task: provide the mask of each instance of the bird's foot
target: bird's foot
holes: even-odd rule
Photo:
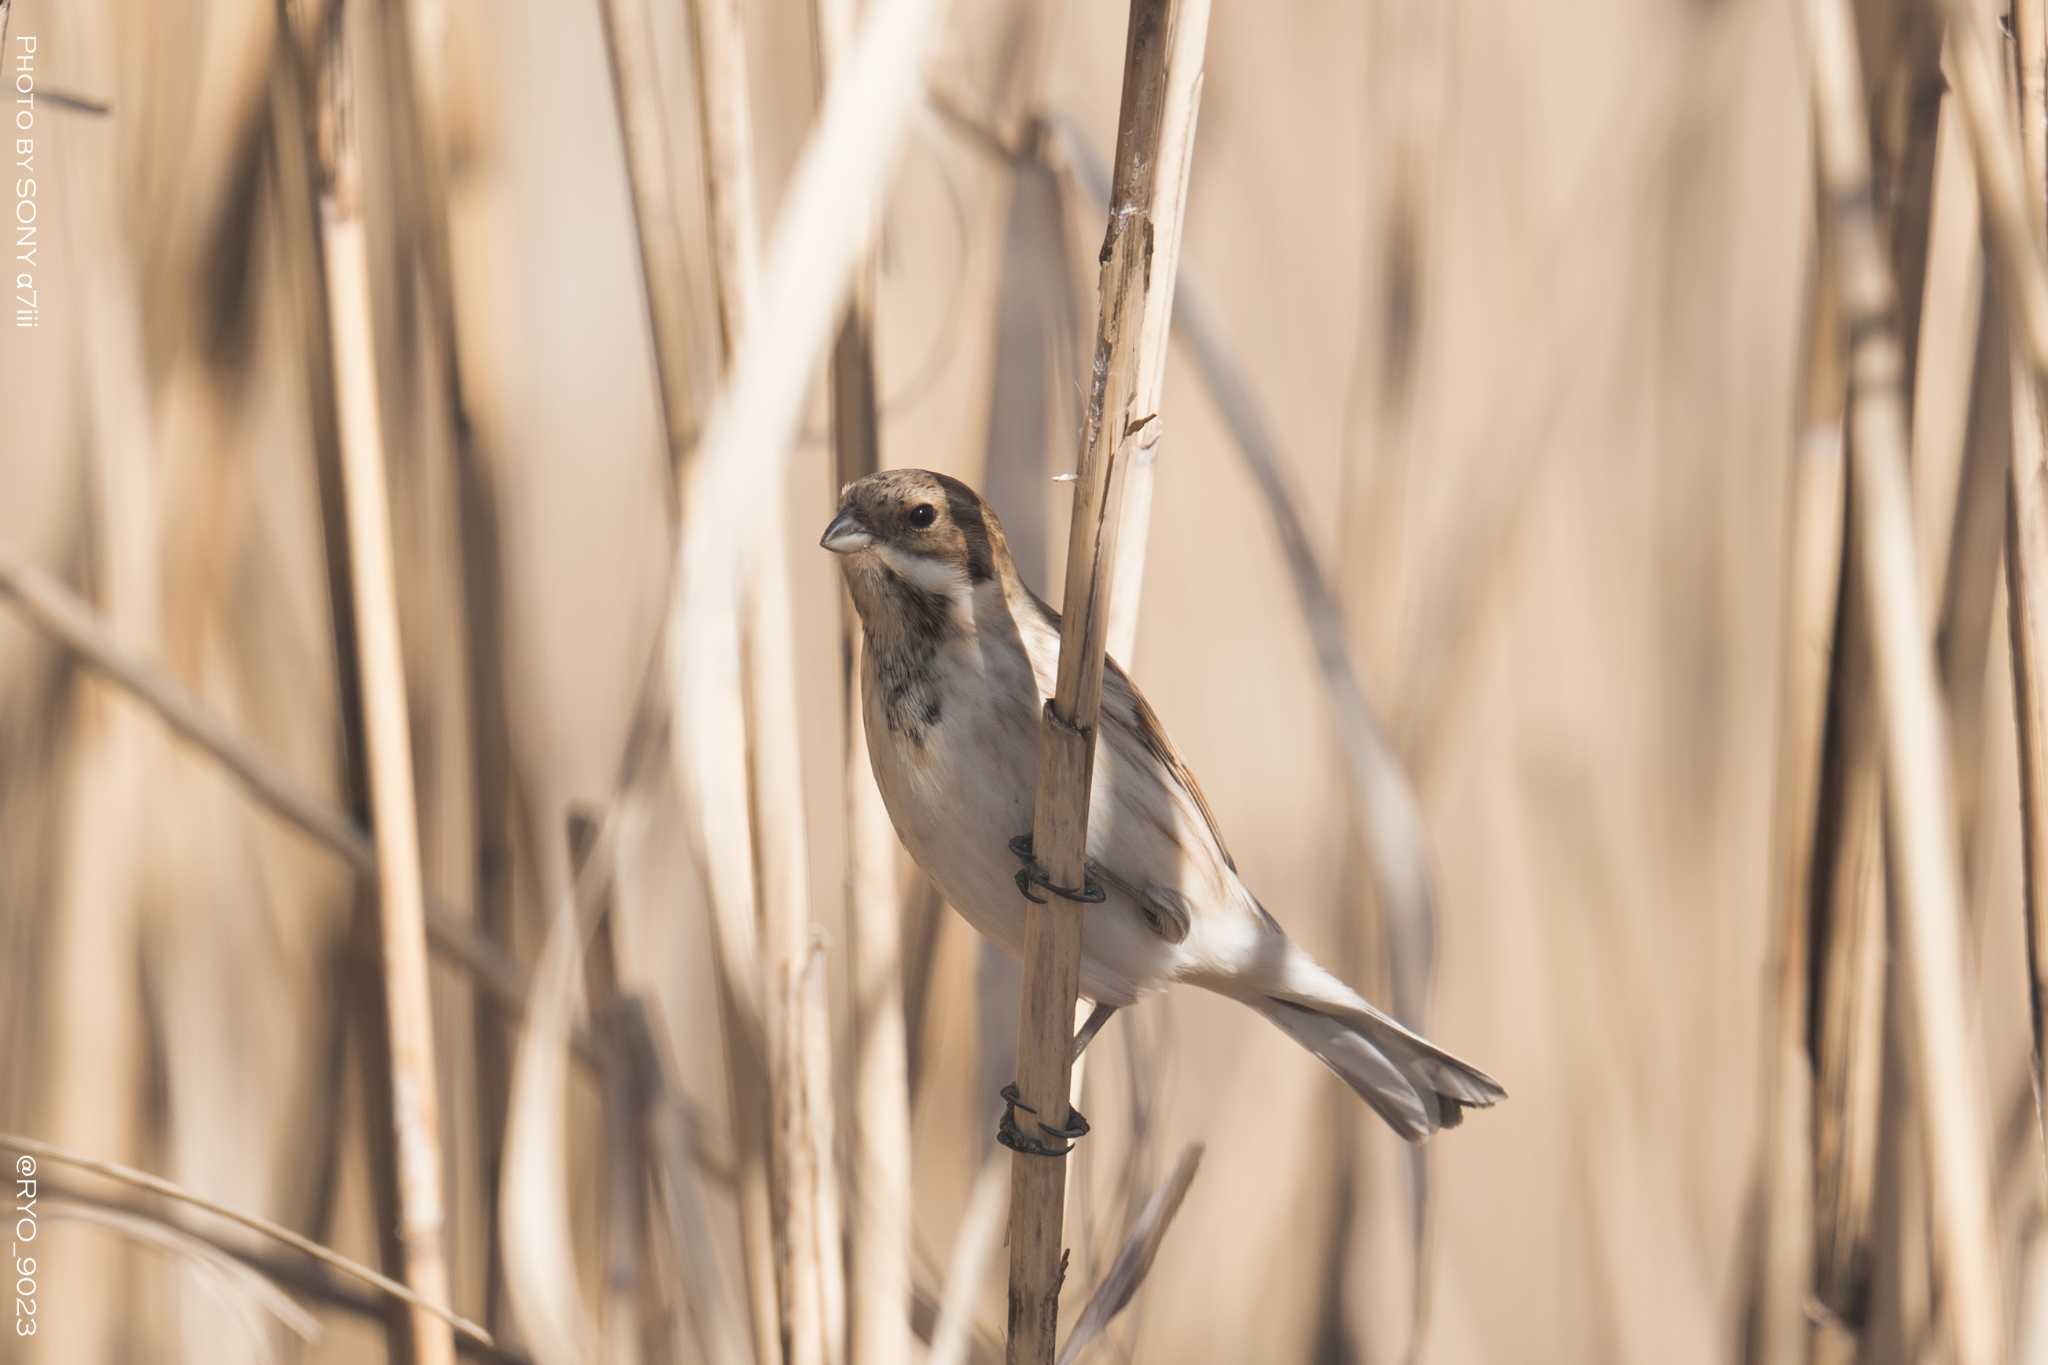
[[[1047,904],[1046,898],[1034,894],[1032,888],[1037,887],[1073,902],[1084,904],[1102,903],[1107,895],[1098,884],[1084,876],[1084,885],[1078,888],[1064,887],[1052,882],[1049,875],[1035,859],[1032,836],[1028,833],[1012,838],[1008,847],[1023,863],[1015,875],[1016,886],[1026,899],[1036,904]]]
[[[1005,1111],[999,1123],[996,1137],[1000,1144],[1019,1153],[1048,1157],[1063,1157],[1071,1151],[1075,1142],[1090,1131],[1089,1123],[1078,1109],[1070,1109],[1067,1125],[1057,1128],[1039,1119],[1037,1109],[1023,1102],[1017,1085],[1013,1082],[1002,1089],[1000,1094],[1005,1103]],[[1032,1117],[1034,1133],[1018,1123],[1017,1114],[1019,1110]]]

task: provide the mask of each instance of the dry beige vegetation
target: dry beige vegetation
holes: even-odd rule
[[[1312,548],[1344,604],[1353,656],[1420,796],[1439,915],[1431,1033],[1502,1080],[1514,1098],[1431,1144],[1430,1361],[1824,1359],[1946,1359],[1957,1307],[1921,1156],[1915,1014],[1878,926],[1846,978],[1818,968],[1882,885],[1884,835],[1794,799],[1824,872],[1786,874],[1781,784],[1812,780],[1820,742],[1786,717],[1871,682],[1865,658],[1832,659],[1833,558],[1814,622],[1794,625],[1793,527],[1840,523],[1842,344],[1815,301],[1817,193],[1805,7],[1756,1],[1534,4],[1367,2],[1215,7],[1181,270],[1265,419]],[[529,973],[570,875],[568,811],[611,798],[667,594],[670,483],[625,162],[597,0],[351,4],[370,279],[425,884],[454,908],[499,902]],[[0,332],[0,549],[71,584],[105,624],[298,785],[346,809],[354,685],[341,685],[321,502],[334,439],[299,86],[270,0],[16,0],[9,33],[39,38],[38,86],[106,100],[107,118],[41,106],[42,325]],[[385,1117],[375,962],[349,868],[18,612],[0,615],[0,1128],[129,1164],[377,1262]],[[955,472],[990,494],[1038,587],[1056,592],[1092,329],[1102,212],[1080,163],[1105,163],[1117,120],[1124,5],[949,5],[881,232],[877,308],[882,460]],[[1135,1213],[1191,1142],[1207,1152],[1147,1280],[1096,1358],[1239,1361],[1397,1359],[1415,1296],[1403,1149],[1329,1074],[1237,1006],[1189,992],[1119,1016],[1090,1054],[1064,1322],[1103,1276]],[[2001,1351],[2048,1353],[2043,1164],[2032,1091],[2018,764],[2001,553],[2009,394],[2002,310],[1983,311],[1968,149],[1931,68],[1940,22],[1924,0],[1862,0],[1882,221],[1905,263],[1933,202],[1912,425],[1916,538],[1944,577],[1939,641],[1962,862],[1966,1094],[1989,1171]],[[1171,358],[1134,672],[1199,774],[1246,878],[1292,933],[1381,998],[1392,986],[1329,703],[1272,518],[1204,375],[1181,344]],[[111,1204],[247,1247],[259,1239],[48,1162],[39,1340],[0,1351],[34,1361],[383,1359],[387,1339],[366,1294],[322,1307],[297,1261],[266,1247],[279,1283],[319,1310],[315,1344],[262,1315],[246,1280],[91,1211]],[[662,764],[619,837],[613,933],[622,988],[645,996],[694,1114],[699,1227],[732,1293],[728,1341],[748,1342],[726,1051],[700,846]],[[606,1144],[596,1085],[566,1087],[566,1153],[513,1174],[568,1221],[502,1297],[486,1214],[504,1028],[445,956],[432,975],[455,1307],[545,1354],[531,1282],[579,1275],[587,1342],[602,1334]],[[914,1329],[929,1334],[1015,1045],[1014,977],[904,869]],[[838,576],[812,542],[836,498],[822,395],[793,454],[786,514],[809,875],[828,996],[838,1171],[855,1147]],[[694,433],[716,389],[718,346],[689,6],[651,5],[686,279],[681,427]],[[765,226],[817,110],[809,4],[749,0],[743,20]],[[1782,1127],[1771,1043],[1786,884],[1812,927],[1812,990],[1822,1115]],[[661,1217],[628,1316],[646,1318],[652,1358],[701,1359],[712,1342]],[[1848,1211],[1821,1217],[1759,1175],[1781,1153]],[[403,18],[429,76],[410,132],[389,30]],[[972,1356],[1001,1356],[1001,1255],[973,1318]],[[444,297],[472,444],[451,436]],[[1800,1325],[1809,1226],[1823,1270],[1811,1339]],[[1020,154],[1038,110],[1055,174]],[[1762,1253],[1765,1226],[1794,1229],[1790,1262]],[[742,497],[717,515],[745,525],[770,511]],[[855,1242],[872,1208],[841,1182]]]

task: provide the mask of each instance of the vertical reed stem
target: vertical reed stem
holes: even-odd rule
[[[602,0],[599,9],[612,76],[615,107],[624,149],[664,434],[672,472],[677,478],[690,440],[692,361],[691,306],[681,227],[683,221],[676,202],[665,107],[655,64],[656,40],[649,0]]]
[[[2042,396],[2017,345],[2012,352],[2013,446],[2009,468],[2005,554],[2015,717],[2020,766],[2024,899],[2034,1092],[2044,1160],[2048,1160],[2048,1047],[2044,1047],[2044,997],[2048,997],[2048,677],[2048,605],[2041,597],[2048,589],[2048,502],[2043,502],[2044,442]],[[2048,101],[2044,101],[2048,61],[2048,6],[2041,0],[2016,0],[2012,7],[2026,205],[2031,215],[2030,234],[2038,243],[2043,206],[2048,204]]]
[[[824,973],[817,967],[810,907],[797,689],[783,502],[771,496],[754,505],[764,548],[742,588],[750,797],[754,818],[752,837],[763,927],[764,1013],[771,1101],[769,1148],[780,1263],[781,1332],[792,1365],[834,1365],[844,1358],[845,1292]],[[693,0],[690,9],[694,32],[715,291],[723,360],[728,367],[754,318],[762,283],[745,39],[736,0]]]
[[[692,359],[689,284],[669,146],[666,110],[655,64],[655,31],[649,0],[603,0],[600,10],[628,176],[668,462],[678,503],[690,446]],[[719,963],[717,985],[719,1010],[726,1043],[729,1097],[738,1163],[737,1186],[741,1246],[753,1347],[757,1361],[769,1365],[781,1358],[772,1221],[765,1141],[766,1115],[759,1084],[759,961],[753,917],[714,893],[710,938]]]
[[[591,912],[595,925],[583,957],[587,1009],[602,1050],[600,1076],[604,1152],[599,1213],[603,1249],[599,1328],[604,1365],[637,1365],[643,1343],[641,1318],[644,1251],[647,1231],[645,1201],[650,1169],[646,1112],[647,1086],[624,1023],[627,1006],[621,991],[619,951],[615,934],[617,885],[615,869],[605,869],[601,878],[604,889]],[[597,847],[601,821],[592,809],[572,806],[566,824],[573,882],[580,885],[591,875],[585,870]]]
[[[910,1322],[912,1208],[910,1103],[896,868],[897,840],[870,770],[860,692],[860,628],[849,602],[843,604],[847,670],[843,695],[846,706],[845,784],[847,917],[850,936],[854,1058],[849,1256],[850,1359],[857,1365],[891,1365],[912,1356]],[[831,358],[829,377],[831,433],[837,483],[852,481],[881,468],[875,344],[877,261],[871,250],[857,271]],[[817,70],[820,95],[843,60],[855,24],[852,0],[813,0]]]
[[[389,1036],[401,1227],[407,1283],[419,1297],[438,1305],[449,1304],[438,1102],[415,795],[369,299],[371,286],[360,194],[360,171],[344,36],[335,41],[325,69],[318,144],[321,155],[320,209],[348,532],[378,875],[381,949]],[[453,1337],[446,1322],[416,1308],[412,1316],[412,1349],[424,1365],[446,1365],[453,1360]]]
[[[1056,690],[1044,711],[1032,833],[1037,860],[1058,886],[1084,886],[1091,775],[1126,471],[1136,449],[1157,436],[1157,413],[1136,406],[1144,381],[1141,346],[1152,287],[1170,291],[1171,280],[1155,277],[1154,189],[1163,151],[1168,59],[1180,5],[1177,0],[1133,0],[1130,10],[1111,208],[1103,253],[1094,373],[1071,523]],[[1058,898],[1026,910],[1017,1084],[1024,1104],[1055,1131],[1070,1123],[1071,1025],[1079,988],[1081,908]],[[1049,1365],[1055,1357],[1059,1293],[1065,1270],[1062,1237],[1065,1162],[1019,1151],[1012,1162],[1008,1358],[1013,1365]]]
[[[1749,1269],[1751,1291],[1747,1360],[1763,1362],[1803,1359],[1809,1335],[1806,1306],[1814,1279],[1814,1068],[1809,1046],[1813,861],[1828,683],[1842,566],[1845,380],[1824,242],[1813,258],[1814,302],[1809,315],[1804,399],[1794,445],[1787,543],[1786,609],[1782,623],[1772,853],[1774,1017],[1767,1037],[1763,1112],[1767,1123],[1760,1146],[1758,1180],[1759,1254]]]
[[[1155,281],[1147,297],[1140,342],[1139,381],[1134,410],[1154,414],[1160,409],[1170,347],[1172,306],[1181,255],[1192,152],[1198,123],[1211,4],[1206,0],[1184,0],[1174,26],[1167,62],[1165,103],[1151,205]],[[1151,518],[1152,490],[1160,443],[1155,440],[1138,449],[1128,474],[1106,649],[1128,669],[1133,661]]]

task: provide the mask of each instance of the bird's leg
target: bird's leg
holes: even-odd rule
[[[1073,1038],[1071,1060],[1077,1062],[1090,1043],[1117,1010],[1116,1006],[1097,1002],[1093,1006],[1090,1013]]]
[[[1018,1123],[1017,1114],[1019,1110],[1036,1117],[1038,1110],[1022,1102],[1019,1087],[1014,1082],[1002,1088],[1000,1095],[1006,1106],[999,1123],[997,1141],[1015,1151],[1044,1156],[1063,1156],[1072,1149],[1073,1143],[1089,1131],[1088,1121],[1078,1109],[1071,1108],[1068,1123],[1064,1128],[1055,1128],[1041,1121],[1035,1123],[1036,1133],[1028,1132]],[[1116,1011],[1117,1007],[1097,1002],[1073,1038],[1071,1060],[1077,1060],[1089,1044]]]
[[[1089,1131],[1088,1122],[1078,1109],[1070,1108],[1068,1123],[1058,1129],[1038,1119],[1034,1124],[1037,1133],[1027,1132],[1016,1120],[1019,1109],[1035,1118],[1038,1111],[1022,1101],[1018,1086],[1013,1082],[1000,1092],[1006,1106],[997,1131],[997,1141],[1015,1151],[1035,1155],[1057,1157],[1071,1151],[1073,1143]],[[1084,904],[1101,903],[1107,896],[1100,886],[1084,875],[1081,888],[1057,886],[1034,857],[1032,836],[1028,833],[1012,838],[1008,847],[1022,862],[1014,880],[1022,896],[1036,904],[1047,904],[1046,898],[1033,894],[1036,886],[1068,900]],[[1117,1008],[1097,1002],[1073,1040],[1070,1060],[1077,1059]]]

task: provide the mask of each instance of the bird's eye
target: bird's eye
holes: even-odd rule
[[[924,529],[932,526],[936,518],[936,508],[930,504],[919,504],[910,511],[908,519],[911,526],[917,529]]]

